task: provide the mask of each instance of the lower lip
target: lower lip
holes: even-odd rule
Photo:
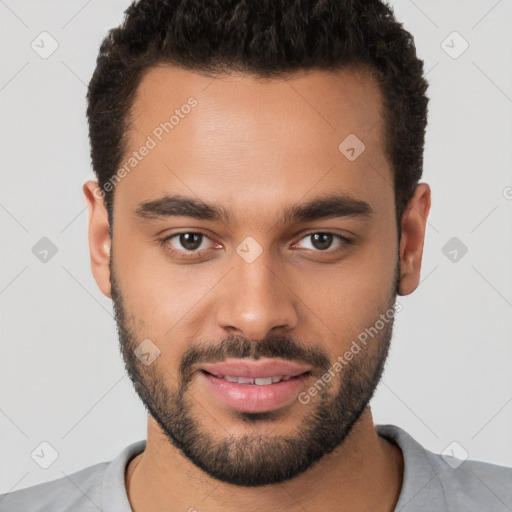
[[[218,399],[231,408],[239,411],[252,412],[261,412],[274,410],[284,407],[293,403],[309,378],[310,374],[303,374],[282,382],[267,385],[245,384],[233,383],[221,378],[216,377],[203,371],[199,371],[200,375],[214,393]]]

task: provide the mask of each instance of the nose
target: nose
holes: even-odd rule
[[[255,261],[248,263],[241,258],[234,262],[234,267],[222,283],[222,287],[217,298],[217,324],[228,333],[243,336],[250,340],[257,341],[261,340],[272,330],[281,330],[285,332],[296,327],[298,321],[297,306],[297,292],[293,292],[293,285],[287,281],[284,270],[271,261],[264,251]]]

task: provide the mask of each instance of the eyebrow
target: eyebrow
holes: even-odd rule
[[[223,206],[210,203],[201,200],[180,195],[167,195],[160,198],[139,203],[138,207],[135,211],[136,216],[143,220],[156,220],[179,216],[184,216],[202,220],[216,221],[228,224],[232,223],[234,219],[233,214]],[[318,197],[306,203],[292,205],[285,209],[279,222],[286,224],[303,221],[310,221],[329,218],[348,217],[371,218],[373,214],[373,209],[368,203],[348,195],[330,194],[330,195]]]

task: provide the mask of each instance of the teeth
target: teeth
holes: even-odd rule
[[[272,377],[267,377],[269,378],[258,378],[254,379],[255,384],[258,385],[267,385],[272,384]]]
[[[229,382],[243,384],[268,385],[288,380],[292,377],[288,376],[275,376],[263,378],[251,378],[231,376],[216,375],[216,377],[227,380]]]
[[[238,383],[243,384],[254,384],[254,379],[252,378],[238,377]]]

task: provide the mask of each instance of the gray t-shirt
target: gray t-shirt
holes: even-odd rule
[[[452,511],[475,512],[512,512],[512,468],[471,460],[460,461],[452,458],[446,458],[425,449],[404,430],[394,425],[375,425],[378,434],[397,444],[402,451],[404,459],[404,473],[403,484],[395,512],[447,512]],[[0,512],[131,512],[124,483],[125,470],[129,461],[144,450],[147,441],[142,440],[125,447],[114,460],[90,466],[65,477],[9,493],[0,495]]]

